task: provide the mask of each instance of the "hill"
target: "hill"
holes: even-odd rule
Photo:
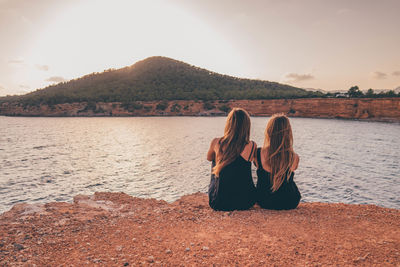
[[[261,99],[294,98],[318,96],[322,93],[312,92],[291,86],[268,81],[244,79],[223,75],[190,65],[186,63],[165,57],[150,57],[131,66],[115,70],[111,69],[100,73],[93,73],[70,81],[49,86],[21,96],[12,96],[0,98],[0,102],[14,102],[26,105],[37,105],[44,104],[51,105],[63,103],[84,102],[122,102],[168,100],[215,100],[238,99]]]

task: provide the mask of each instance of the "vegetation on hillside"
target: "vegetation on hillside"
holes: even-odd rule
[[[326,92],[325,97],[341,97],[362,98],[374,98],[395,97],[400,97],[400,91],[396,94],[395,90],[381,91],[379,93],[375,93],[375,92],[372,88],[368,89],[365,93],[361,91],[357,85],[356,86],[352,86],[346,93],[334,92],[336,93],[327,93]]]
[[[66,82],[54,85],[20,96],[3,97],[2,102],[18,102],[28,105],[69,103],[76,102],[118,102],[129,103],[137,101],[168,100],[205,100],[250,99],[266,99],[312,97],[323,96],[321,92],[312,92],[302,89],[274,82],[238,78],[220,74],[203,69],[175,60],[163,57],[152,57],[138,62],[131,66],[116,70],[111,69],[100,73],[94,73]]]
[[[173,100],[201,100],[205,101],[214,100],[245,99],[267,99],[290,98],[323,97],[389,97],[400,96],[400,91],[397,95],[395,91],[375,93],[371,88],[365,94],[356,86],[351,87],[347,93],[326,93],[309,91],[291,86],[268,81],[244,79],[223,75],[193,66],[183,62],[163,57],[150,57],[131,66],[116,70],[110,69],[100,73],[94,73],[69,81],[49,86],[21,96],[14,96],[0,97],[0,102],[12,102],[35,106],[42,104],[53,105],[62,103],[85,102],[91,103],[102,102],[122,102],[127,109],[139,109],[144,108],[136,101]],[[162,110],[166,104],[162,102],[156,109]],[[206,103],[204,108],[209,109],[211,104]],[[178,110],[179,106],[173,109]]]

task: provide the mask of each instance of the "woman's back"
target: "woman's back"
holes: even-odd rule
[[[257,174],[258,178],[256,187],[257,193],[257,202],[262,208],[279,210],[286,209],[293,209],[297,207],[301,198],[301,195],[296,184],[293,179],[294,177],[294,172],[289,170],[286,171],[282,185],[275,191],[272,190],[271,173],[263,168],[262,158],[261,151],[260,147],[257,151]],[[290,177],[288,178],[287,176],[290,172]]]
[[[251,150],[249,157],[245,159],[242,154],[236,157],[236,159],[224,167],[220,172],[218,177],[211,173],[211,179],[209,189],[209,206],[216,210],[243,210],[252,207],[256,201],[256,190],[252,179],[251,168],[251,161],[253,153]],[[252,141],[249,145],[253,151],[256,146]],[[215,167],[215,161],[212,162],[212,167]]]

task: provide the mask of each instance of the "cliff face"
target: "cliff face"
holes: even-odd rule
[[[170,116],[177,115],[190,116],[225,115],[227,110],[234,107],[241,107],[247,110],[251,115],[258,116],[269,116],[275,113],[284,113],[292,117],[329,118],[362,119],[380,121],[400,121],[400,98],[383,98],[375,99],[371,98],[349,99],[319,98],[310,98],[306,99],[287,99],[265,100],[246,100],[212,101],[206,102],[181,100],[165,102],[166,101],[155,101],[147,102],[139,101],[128,105],[116,102],[114,103],[103,103],[89,104],[85,102],[66,104],[59,104],[51,106],[45,105],[24,107],[20,105],[4,103],[0,106],[0,115],[21,116]]]
[[[134,266],[140,265],[171,266],[183,265],[196,266],[335,266],[397,266],[400,262],[400,210],[377,207],[373,205],[356,205],[317,203],[301,203],[297,209],[288,211],[264,210],[256,206],[248,211],[217,212],[208,207],[206,194],[199,193],[185,196],[173,203],[151,199],[134,198],[122,193],[96,193],[91,196],[76,196],[73,203],[58,202],[43,204],[17,204],[11,210],[0,215],[0,260],[1,266]]]
[[[356,99],[344,99],[322,98],[314,98],[312,99],[292,99],[241,101],[237,106],[243,107],[253,115],[263,115],[268,116],[280,112],[287,114],[292,117],[330,118],[359,119],[367,119],[381,121],[400,121],[400,98],[394,98],[374,99],[370,98]]]

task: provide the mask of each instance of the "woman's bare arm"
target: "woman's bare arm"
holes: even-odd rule
[[[215,160],[215,146],[219,140],[219,138],[214,138],[211,142],[210,147],[207,153],[207,159],[208,161],[212,161]]]
[[[253,160],[253,164],[257,167],[256,168],[260,167],[258,165],[258,161],[257,156],[258,158],[257,152],[257,150],[254,154]]]
[[[299,158],[298,154],[295,153],[295,159],[291,169],[291,171],[295,171],[298,167],[299,163]]]

